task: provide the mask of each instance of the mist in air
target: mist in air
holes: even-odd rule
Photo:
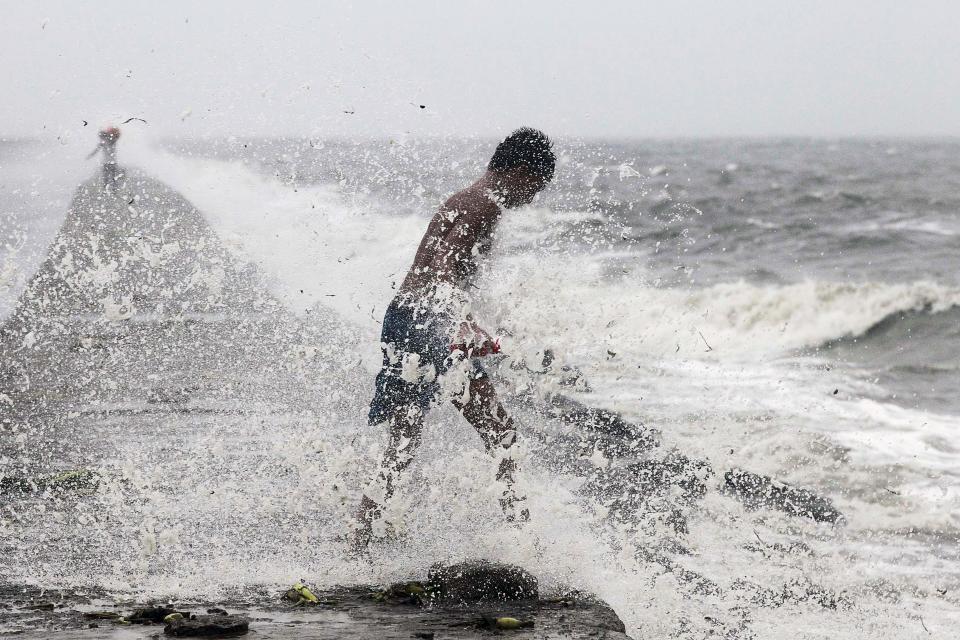
[[[118,117],[142,116],[158,134],[196,137],[212,135],[500,135],[523,121],[573,137],[958,135],[960,119],[953,106],[960,97],[960,46],[952,35],[960,10],[951,2],[929,2],[922,9],[900,3],[817,2],[794,6],[745,1],[705,6],[701,3],[465,3],[287,3],[281,8],[254,2],[175,3],[142,7],[120,2],[102,2],[95,5],[19,3],[6,7],[0,34],[0,53],[7,92],[0,110],[0,134],[23,136],[81,135],[83,120],[97,123]]]
[[[947,637],[960,621],[960,270],[960,48],[957,3],[592,2],[110,3],[9,3],[0,25],[0,367],[0,635],[77,638],[248,631],[271,637],[450,637],[806,638]]]

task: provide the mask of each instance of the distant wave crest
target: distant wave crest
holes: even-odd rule
[[[879,325],[907,312],[939,313],[960,306],[960,289],[926,281],[898,284],[874,283],[839,283],[816,281],[806,281],[786,286],[755,286],[743,282],[717,285],[690,295],[690,303],[715,313],[719,311],[728,322],[728,327],[741,336],[756,336],[776,327],[784,336],[785,346],[797,348],[818,346],[837,339],[864,335]]]
[[[489,297],[490,302],[522,300],[524,304],[500,305],[501,320],[521,334],[567,346],[586,355],[595,351],[602,356],[606,351],[670,357],[724,358],[765,354],[774,356],[801,349],[815,348],[843,338],[863,336],[882,323],[892,321],[900,314],[911,312],[937,314],[960,306],[960,289],[928,281],[897,284],[869,282],[841,283],[810,280],[788,285],[761,285],[740,281],[693,289],[659,288],[634,283],[604,282],[598,285],[595,274],[581,265],[557,264],[545,268],[542,259],[535,265],[514,266],[513,277],[495,282]]]

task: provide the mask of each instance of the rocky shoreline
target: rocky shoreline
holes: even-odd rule
[[[435,568],[425,578],[384,586],[356,586],[315,589],[300,583],[269,599],[216,604],[181,602],[143,604],[115,603],[111,606],[75,594],[4,591],[0,607],[6,620],[0,634],[15,633],[17,638],[58,638],[63,640],[97,638],[232,637],[254,634],[259,638],[299,638],[312,639],[359,638],[461,640],[499,636],[513,638],[628,639],[623,622],[607,604],[586,593],[572,592],[547,596],[539,593],[536,579],[522,568],[480,561]]]

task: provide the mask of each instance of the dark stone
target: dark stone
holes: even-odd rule
[[[249,630],[249,619],[243,616],[231,615],[199,615],[188,619],[174,620],[165,627],[164,631],[166,635],[177,637],[232,637],[246,634]]]
[[[772,508],[794,516],[808,517],[818,522],[843,523],[843,516],[828,499],[818,495],[807,489],[792,486],[765,476],[738,469],[734,469],[725,473],[723,491],[736,497],[749,509]]]
[[[155,624],[163,622],[165,617],[174,613],[180,613],[186,618],[190,616],[189,612],[183,612],[169,607],[157,606],[152,606],[135,610],[131,615],[126,618],[129,622],[139,624]]]
[[[208,608],[207,610],[207,614],[229,615],[227,611],[227,610],[220,608],[215,607],[213,608]]]
[[[41,493],[47,490],[56,491],[95,491],[100,481],[100,476],[94,471],[79,469],[29,477],[5,477],[0,480],[0,494],[10,494]]]
[[[412,605],[419,606],[428,603],[430,599],[429,592],[430,586],[425,587],[422,583],[414,581],[405,583],[397,583],[393,584],[388,587],[373,594],[373,599],[387,604],[396,605]]]
[[[660,432],[644,425],[628,422],[619,414],[611,411],[587,406],[560,394],[554,394],[549,401],[551,409],[550,413],[564,423],[575,426],[580,432],[586,444],[603,452],[608,458],[634,458],[659,446],[660,442]]]
[[[491,563],[487,561],[471,561],[449,566],[438,565],[432,568],[428,577],[429,586],[428,590],[431,600],[445,605],[462,605],[479,603],[535,600],[539,597],[537,580],[523,568],[510,565]]]
[[[595,471],[582,490],[609,506],[611,516],[623,521],[634,521],[647,514],[651,500],[656,500],[657,510],[664,512],[659,519],[679,533],[688,533],[685,511],[694,507],[707,491],[706,481],[713,473],[708,464],[702,461],[688,458],[676,451],[670,451],[665,456]],[[674,508],[663,510],[664,502],[670,504]]]
[[[592,594],[580,591],[571,591],[562,597],[549,600],[542,600],[536,613],[537,627],[543,630],[547,616],[555,616],[561,628],[589,630],[585,635],[607,638],[628,638],[624,635],[626,630],[624,623],[610,606]]]
[[[736,580],[731,586],[732,590],[744,593],[753,604],[764,607],[774,608],[786,605],[813,604],[829,610],[848,610],[855,605],[844,592],[836,592],[821,585],[805,576],[801,578],[794,578],[780,587],[775,589],[766,588],[741,579]]]
[[[677,562],[669,555],[654,549],[639,547],[635,556],[645,562],[659,564],[667,573],[671,573],[675,576],[683,591],[692,596],[716,596],[721,594],[721,588],[719,584],[694,571],[687,569]]]
[[[582,491],[609,506],[612,517],[631,522],[649,512],[650,498],[657,498],[656,510],[665,512],[663,502],[668,504],[669,513],[660,519],[680,533],[687,532],[686,512],[695,508],[708,489],[707,481],[714,472],[708,460],[689,458],[675,451],[654,458],[653,453],[660,444],[660,432],[638,423],[631,423],[615,412],[587,406],[560,393],[552,394],[545,404],[535,393],[523,392],[511,398],[515,411],[517,404],[531,414],[527,417],[530,422],[540,418],[551,418],[570,426],[572,433],[551,433],[542,438],[541,456],[551,470],[588,478]],[[769,477],[741,470],[726,473],[722,487],[724,492],[743,501],[748,508],[774,508],[793,516],[808,517],[821,522],[841,523],[844,517],[829,500],[807,489],[796,488]],[[599,469],[584,459],[599,451],[612,462],[607,469]],[[679,499],[674,497],[676,488],[680,489]]]
[[[87,612],[82,614],[82,617],[86,619],[99,620],[114,620],[121,617],[119,613],[111,611],[96,611],[92,612]]]

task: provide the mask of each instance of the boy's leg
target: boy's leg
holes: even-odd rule
[[[420,446],[422,439],[423,413],[419,406],[399,407],[389,421],[389,437],[378,475],[367,491],[374,496],[363,495],[357,515],[360,526],[356,534],[354,546],[361,549],[368,544],[372,535],[373,522],[381,517],[383,508],[389,498],[393,495],[398,477],[412,462],[416,449]]]
[[[513,488],[517,466],[516,461],[506,453],[517,440],[517,433],[513,426],[513,421],[500,404],[493,385],[486,375],[470,379],[469,388],[469,398],[466,403],[453,402],[479,434],[488,452],[495,456],[502,456],[495,479],[507,485],[500,502],[508,522],[529,520],[529,513],[527,509],[518,509],[517,503],[524,501],[525,497],[517,496]]]

